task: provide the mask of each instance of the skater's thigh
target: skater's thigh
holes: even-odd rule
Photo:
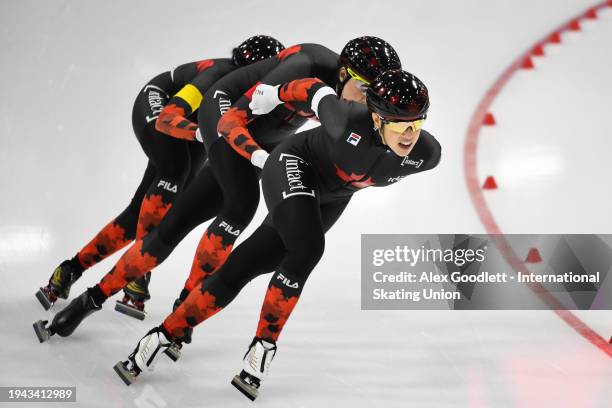
[[[223,139],[219,139],[213,143],[209,150],[209,155],[208,159],[215,176],[223,192],[225,200],[225,207],[248,207],[254,214],[259,202],[259,180],[256,168],[247,160],[241,156]]]
[[[145,153],[149,159],[155,166],[158,171],[158,175],[162,174],[166,177],[171,177],[178,179],[186,180],[191,168],[191,158],[188,145],[190,142],[172,137],[164,134],[156,130],[153,121],[137,133],[138,140]]]
[[[218,272],[225,281],[236,287],[242,287],[259,275],[272,272],[276,269],[284,257],[286,250],[278,232],[270,225],[262,224],[242,243],[235,248],[228,259]]]
[[[195,141],[193,142],[189,142],[188,145],[191,166],[189,175],[187,180],[187,184],[191,182],[196,176],[205,164],[207,158],[207,154],[203,144],[199,142]]]
[[[202,223],[212,218],[217,215],[221,209],[223,204],[223,194],[209,166],[204,166],[192,182],[179,195],[157,229],[159,236],[165,244],[172,246],[176,246],[189,232]]]
[[[331,202],[321,205],[321,216],[323,229],[325,233],[333,226],[343,213],[347,206],[350,201],[351,196],[341,199],[335,200]]]
[[[125,237],[131,240],[135,238],[139,213],[145,195],[150,185],[154,182],[157,172],[155,167],[149,160],[147,167],[139,184],[128,206],[117,216],[115,220],[125,231]]]

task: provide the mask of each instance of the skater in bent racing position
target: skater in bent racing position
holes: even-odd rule
[[[366,84],[386,69],[400,67],[400,62],[393,48],[386,42],[375,37],[361,37],[348,42],[340,56],[321,45],[313,44],[301,44],[286,49],[276,57],[236,70],[215,83],[205,95],[199,113],[199,128],[206,146],[213,174],[201,172],[177,199],[157,228],[143,240],[138,240],[125,253],[110,272],[94,287],[89,289],[56,315],[49,328],[44,321],[35,322],[34,327],[41,343],[57,332],[60,336],[69,336],[86,316],[100,309],[105,300],[164,261],[189,231],[210,218],[217,216],[202,237],[184,289],[175,303],[176,308],[201,280],[213,275],[229,254],[236,239],[253,217],[259,202],[258,167],[263,166],[267,152],[297,130],[310,117],[315,117],[308,104],[302,103],[278,105],[267,115],[255,118],[248,107],[255,85],[259,82],[278,84],[309,76],[324,78],[326,84],[336,88],[343,98],[364,101]],[[190,342],[190,332],[186,331],[183,342]]]
[[[181,65],[157,76],[147,83],[138,95],[134,104],[132,116],[133,129],[142,148],[149,159],[144,175],[128,207],[107,225],[71,259],[63,261],[53,272],[47,285],[39,290],[35,295],[47,311],[58,298],[66,299],[72,285],[86,270],[127,245],[135,239],[139,240],[154,229],[171,206],[177,195],[193,178],[205,162],[206,154],[201,141],[196,141],[197,117],[196,113],[203,95],[217,80],[235,69],[273,56],[284,49],[283,45],[272,37],[264,36],[254,36],[245,41],[233,50],[232,58],[208,59]],[[144,319],[144,301],[150,298],[148,287],[150,274],[146,274],[125,287],[125,296],[119,309],[140,319]],[[210,168],[204,168],[204,172],[211,173]]]
[[[429,95],[426,87],[417,77],[405,71],[396,70],[383,73],[367,88],[367,106],[337,100],[333,90],[318,79],[302,79],[278,86],[260,85],[256,88],[251,105],[254,113],[267,113],[279,103],[307,104],[318,115],[322,126],[299,134],[276,147],[267,160],[261,177],[265,201],[270,212],[261,226],[233,252],[215,275],[203,281],[159,327],[154,328],[143,337],[127,360],[115,364],[115,370],[128,386],[146,368],[150,368],[159,353],[177,346],[186,332],[226,307],[249,281],[261,274],[274,271],[262,307],[256,335],[245,354],[243,370],[232,380],[232,384],[253,401],[256,397],[261,383],[277,350],[276,342],[298,300],[308,277],[324,252],[325,233],[338,219],[355,192],[369,186],[381,187],[390,185],[409,175],[433,169],[440,161],[441,147],[435,138],[422,128],[429,106]]]

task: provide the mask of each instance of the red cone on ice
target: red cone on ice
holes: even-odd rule
[[[497,184],[493,176],[488,176],[485,180],[485,181],[482,188],[486,190],[490,190],[497,189]]]
[[[534,65],[530,57],[527,57],[523,62],[521,66],[522,66],[523,69],[533,69],[534,67]]]
[[[543,56],[544,54],[544,49],[542,45],[541,44],[534,47],[534,49],[532,51],[532,55],[537,56]]]
[[[585,14],[585,18],[592,19],[597,19],[597,11],[594,7],[593,9],[591,9]]]
[[[552,43],[561,43],[561,37],[559,33],[558,32],[554,32],[549,38],[549,42]]]
[[[492,126],[496,124],[495,118],[494,117],[492,113],[486,113],[485,118],[484,116],[483,124],[488,126]]]
[[[525,260],[525,262],[530,263],[538,263],[542,261],[542,259],[538,249],[536,248],[531,248],[529,251]]]
[[[569,29],[573,31],[579,31],[580,29],[580,24],[578,19],[574,19],[576,20],[571,21],[569,25],[568,26]]]

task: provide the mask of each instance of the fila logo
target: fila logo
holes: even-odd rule
[[[280,273],[278,273],[278,275],[277,279],[281,280],[283,284],[287,286],[288,287],[296,289],[300,287],[299,286],[298,282],[295,282],[291,283],[291,281],[282,274]]]
[[[173,185],[172,183],[160,179],[160,180],[158,183],[157,187],[161,187],[164,189],[173,193],[177,193],[178,187],[177,183]]]
[[[233,227],[224,221],[223,221],[218,225],[231,235],[235,236],[239,236],[241,232],[239,229],[235,230],[234,231]]]
[[[351,132],[346,141],[354,146],[357,146],[361,139],[361,136],[353,132]]]
[[[410,160],[408,156],[406,156],[402,161],[401,166],[407,165],[411,165],[417,167],[415,168],[419,168],[422,165],[424,161],[423,159],[415,161],[416,160]]]

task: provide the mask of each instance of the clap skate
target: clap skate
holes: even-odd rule
[[[71,335],[81,322],[89,315],[101,309],[101,305],[97,305],[88,291],[86,291],[75,299],[66,307],[61,311],[56,314],[50,326],[46,328],[47,320],[39,320],[33,324],[34,330],[41,344],[46,341],[55,334],[65,337]]]
[[[118,362],[114,367],[114,370],[126,385],[130,386],[145,368],[150,371],[153,370],[159,356],[162,352],[175,361],[173,349],[176,350],[176,343],[168,339],[161,326],[152,329],[140,340],[133,352],[129,355],[127,360]]]
[[[253,401],[257,398],[262,379],[268,374],[269,366],[276,353],[277,349],[276,345],[259,338],[255,337],[252,342],[247,352],[244,357],[244,362],[243,369],[239,375],[235,375],[231,383],[233,385],[248,398]]]
[[[146,277],[140,278],[129,283],[124,289],[124,296],[122,300],[117,300],[115,306],[115,310],[119,312],[143,321],[147,315],[144,309],[145,302],[151,298],[148,289],[148,284],[150,273],[149,271]]]
[[[74,264],[75,260],[65,260],[56,268],[52,274],[48,284],[44,287],[39,288],[35,295],[45,310],[49,310],[59,298],[66,299],[68,298],[71,286],[74,282],[80,278],[82,272],[77,269]]]

